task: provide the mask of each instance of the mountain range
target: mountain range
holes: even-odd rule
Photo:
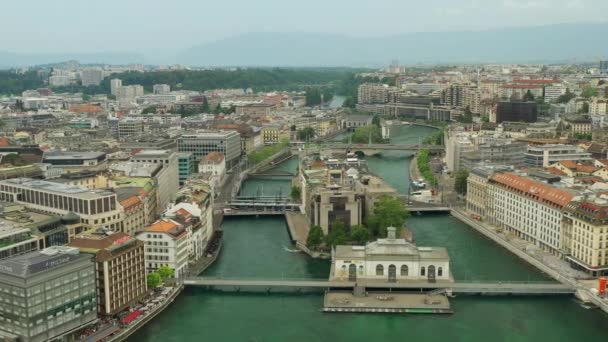
[[[495,29],[479,31],[425,32],[400,34],[378,37],[356,37],[344,35],[323,33],[261,33],[253,32],[191,47],[182,51],[173,51],[172,57],[160,58],[153,54],[123,52],[50,55],[28,55],[0,52],[0,66],[18,66],[49,63],[74,59],[84,63],[101,63],[116,64],[133,63],[156,64],[172,64],[176,63],[193,66],[341,66],[359,67],[385,65],[391,60],[397,59],[403,64],[488,63],[524,63],[594,61],[608,55],[608,46],[604,41],[608,34],[608,23],[579,23],[529,27]]]

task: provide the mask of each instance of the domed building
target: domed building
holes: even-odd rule
[[[450,271],[450,260],[446,248],[440,247],[419,247],[403,239],[396,238],[396,231],[395,227],[388,227],[388,237],[369,243],[365,246],[356,246],[344,245],[336,246],[332,252],[332,267],[329,280],[338,281],[355,281],[364,280],[394,282],[417,281],[453,281]]]

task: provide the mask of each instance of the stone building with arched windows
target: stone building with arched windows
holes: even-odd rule
[[[395,228],[389,226],[387,239],[379,239],[364,246],[352,246],[344,245],[336,246],[332,252],[332,269],[330,275],[330,280],[347,281],[367,280],[393,282],[416,281],[426,280],[431,282],[438,281],[453,281],[449,266],[450,260],[446,248],[440,247],[419,247],[403,239],[396,238]]]

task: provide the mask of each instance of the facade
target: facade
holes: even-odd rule
[[[342,121],[342,128],[346,129],[353,130],[359,127],[362,127],[367,126],[372,124],[373,117],[369,115],[347,115]]]
[[[110,86],[111,94],[116,96],[117,94],[117,90],[122,87],[122,80],[118,79],[111,79],[110,84]]]
[[[161,267],[166,266],[175,270],[175,277],[179,278],[184,276],[187,272],[189,254],[190,250],[189,239],[189,233],[185,226],[171,219],[163,219],[157,221],[137,234],[137,238],[145,243],[145,257],[146,271],[149,273],[157,270]]]
[[[263,143],[265,145],[271,145],[276,144],[280,142],[283,135],[283,125],[270,123],[271,124],[263,124],[261,131]]]
[[[262,118],[271,115],[276,108],[276,106],[272,104],[260,103],[253,103],[249,104],[239,105],[235,107],[235,114],[239,115],[243,115],[253,117],[258,117]]]
[[[379,239],[375,242],[369,243],[365,246],[336,246],[332,253],[332,272],[329,280],[359,281],[364,280],[396,282],[418,281],[425,280],[430,282],[441,281],[453,281],[450,274],[450,260],[446,249],[442,247],[418,247],[404,239],[397,239],[395,227],[389,227],[387,239]]]
[[[135,304],[147,294],[147,287],[144,254],[144,243],[124,233],[116,233],[108,235],[102,232],[100,233],[79,235],[68,245],[79,249],[81,253],[92,254],[94,258],[97,290],[97,310],[100,315],[107,316],[115,315]]]
[[[441,94],[441,104],[450,107],[457,107],[463,109],[468,108],[473,113],[480,113],[481,90],[476,85],[464,84],[453,84],[443,90]]]
[[[569,254],[566,258],[570,263],[573,268],[582,270],[593,276],[600,276],[608,274],[608,202],[604,196],[571,202],[566,208],[564,220],[565,239],[569,246]]]
[[[534,167],[548,167],[553,164],[561,161],[568,160],[576,162],[592,161],[591,153],[586,152],[580,148],[572,145],[550,144],[551,145],[532,146],[528,146],[527,151],[525,154],[525,162],[527,166]]]
[[[117,138],[120,140],[124,140],[132,136],[139,136],[145,134],[146,128],[144,121],[139,119],[135,118],[126,117],[118,121],[117,126],[117,131],[118,133]]]
[[[42,162],[52,165],[55,168],[61,168],[65,173],[69,173],[87,171],[102,171],[107,169],[106,153],[102,152],[74,152],[52,151],[44,152]]]
[[[347,227],[362,224],[363,214],[364,210],[361,196],[351,190],[343,190],[339,188],[332,189],[329,188],[325,189],[320,189],[313,197],[311,212],[311,224],[321,226],[326,235],[331,229],[331,225],[334,221],[339,220]]]
[[[158,201],[159,211],[162,212],[170,202],[172,202],[179,189],[179,167],[178,154],[169,150],[144,150],[131,157],[131,162],[142,165],[149,164],[161,165],[162,169],[154,176],[158,181]]]
[[[177,153],[178,159],[178,163],[179,185],[181,186],[184,184],[189,176],[197,171],[197,165],[193,154],[191,153],[179,152],[181,153]]]
[[[91,69],[86,69],[82,70],[81,75],[81,80],[82,86],[97,86],[102,82],[104,78],[104,71],[98,68],[89,68]]]
[[[205,156],[212,152],[218,152],[223,153],[226,159],[226,164],[230,167],[238,162],[241,155],[241,141],[239,133],[235,131],[221,131],[217,132],[207,131],[203,131],[193,134],[184,134],[177,139],[178,152],[191,152],[197,161],[199,161]]]
[[[90,255],[80,254],[78,249],[66,247],[52,247],[44,250],[26,254],[0,261],[0,294],[3,303],[0,307],[0,337],[7,340],[15,340],[27,342],[43,342],[68,337],[73,332],[95,322],[97,318],[96,301],[95,266]]]
[[[46,181],[23,178],[19,178],[0,181],[0,200],[24,204],[27,208],[39,210],[46,213],[64,215],[72,212],[79,216],[82,223],[92,228],[105,228],[115,231],[119,230],[121,217],[115,193],[107,190],[93,190],[85,188],[65,185]]]
[[[132,235],[139,231],[143,230],[147,223],[146,220],[146,212],[144,202],[141,195],[137,194],[128,194],[125,198],[121,199],[120,193],[118,196],[121,210],[122,222],[120,229],[121,232]]]
[[[501,142],[480,145],[473,151],[461,153],[458,167],[456,169],[464,168],[465,169],[470,170],[479,165],[510,165],[516,167],[521,167],[525,165],[525,160],[524,155],[527,150],[527,144],[522,142],[507,141]]]
[[[165,95],[170,93],[170,85],[166,84],[157,84],[153,85],[153,93],[156,95]]]
[[[501,123],[505,121],[516,122],[527,122],[529,123],[536,122],[538,114],[537,105],[535,102],[509,102],[503,101],[498,103],[496,111],[496,123]]]
[[[575,198],[575,194],[559,188],[511,173],[497,173],[490,178],[488,192],[489,200],[487,206],[489,211],[488,215],[491,223],[517,236],[522,239],[533,243],[542,249],[562,257],[567,253],[567,244],[564,240],[562,225],[563,215],[565,206]]]
[[[359,86],[358,91],[358,104],[383,104],[388,102],[389,92],[389,86],[382,84],[364,83]]]

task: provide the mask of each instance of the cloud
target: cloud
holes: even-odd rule
[[[543,0],[503,0],[503,6],[507,8],[516,9],[538,9],[547,8],[551,7],[551,2]]]

